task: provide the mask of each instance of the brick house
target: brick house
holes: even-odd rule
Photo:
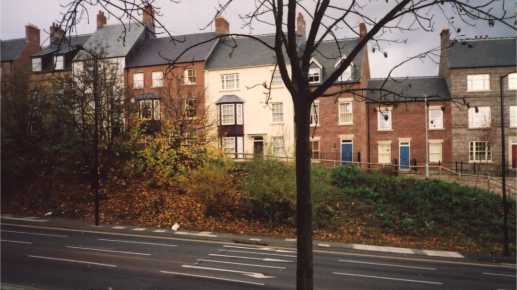
[[[362,94],[361,89],[366,87],[370,76],[370,72],[367,49],[365,48],[358,55],[352,64],[326,93],[315,100],[310,120],[318,120],[311,123],[311,146],[313,159],[338,160],[346,162],[366,162],[367,152],[366,104]],[[339,40],[338,42],[330,41],[322,43],[315,54],[315,59],[322,64],[322,78],[331,74],[342,59],[346,58],[346,54],[354,48],[359,40],[359,38]],[[366,26],[361,22],[360,27],[360,35],[367,35]]]
[[[179,113],[188,118],[198,117],[204,115],[206,86],[204,70],[206,61],[217,42],[217,33],[226,33],[225,27],[217,26],[216,32],[190,34],[174,36],[174,41],[168,37],[149,39],[136,47],[127,62],[125,76],[127,83],[128,98],[130,103],[135,104],[134,109],[139,113],[131,115],[130,120],[139,119],[158,126],[167,118],[168,121],[180,117]],[[204,44],[196,46],[181,56],[179,55],[189,47],[204,42]]]
[[[30,24],[25,26],[25,37],[16,39],[4,40],[0,41],[0,73],[1,85],[0,96],[13,93],[16,86],[16,80],[27,79],[24,77],[20,78],[20,74],[30,73],[31,55],[41,50],[40,41],[40,30],[35,26]]]
[[[481,38],[458,40],[449,40],[449,31],[446,29],[441,32],[441,46],[440,75],[447,80],[453,102],[462,105],[452,106],[452,131],[453,141],[452,161],[460,163],[464,170],[490,174],[501,174],[501,128],[500,77],[504,76],[503,85],[506,150],[508,168],[517,169],[517,61],[515,52],[517,51],[517,38]]]
[[[368,119],[369,159],[372,164],[391,164],[402,170],[422,170],[426,162],[426,143],[427,147],[429,164],[450,164],[451,158],[451,108],[449,92],[445,80],[439,77],[415,77],[407,78],[381,79],[373,79],[368,82],[368,108],[367,115]],[[428,135],[426,140],[426,125]]]

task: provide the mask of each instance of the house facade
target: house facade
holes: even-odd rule
[[[0,40],[0,77],[1,81],[0,96],[4,96],[9,94],[13,94],[16,88],[26,84],[20,84],[16,81],[30,76],[31,55],[41,50],[40,41],[40,31],[38,27],[30,24],[25,26],[25,37],[16,39],[4,40]],[[24,77],[20,78],[20,74],[27,75]]]
[[[451,129],[451,107],[449,91],[445,80],[439,77],[412,77],[414,78],[380,79],[371,79],[368,86],[367,114],[368,118],[369,160],[376,167],[388,166],[405,171],[418,171],[423,172],[426,161],[431,165],[451,165],[451,148],[452,142]]]
[[[458,40],[450,40],[448,30],[442,30],[441,35],[442,52],[440,64],[440,73],[447,81],[453,102],[458,105],[452,107],[452,129],[453,143],[452,158],[455,163],[459,163],[463,170],[489,174],[500,174],[502,166],[501,161],[502,148],[501,121],[501,92],[503,95],[504,107],[503,107],[505,135],[505,149],[507,169],[515,170],[517,166],[517,62],[516,58],[517,44],[517,38],[481,38]]]

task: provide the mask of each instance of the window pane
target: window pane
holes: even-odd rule
[[[378,144],[378,163],[383,164],[387,164],[391,163],[391,144]]]
[[[144,74],[142,73],[137,73],[133,74],[133,87],[136,88],[143,88],[144,86]]]
[[[514,127],[513,128],[517,127],[517,106],[510,106],[509,123],[510,127]]]
[[[382,130],[390,130],[391,128],[391,111],[379,111],[378,114],[378,119],[379,129]]]
[[[283,104],[281,103],[272,103],[272,121],[275,122],[283,122]]]
[[[352,124],[353,122],[352,106],[352,102],[343,102],[339,103],[339,123],[342,124]]]
[[[513,90],[517,90],[517,73],[512,73],[508,75],[508,89]]]
[[[234,109],[234,105],[232,104],[223,104],[221,105],[222,125],[231,125],[235,124],[235,118]]]
[[[443,112],[442,110],[438,108],[439,109],[430,109],[429,112],[429,128],[432,129],[442,129],[443,127]]]
[[[236,104],[237,121],[238,126],[243,124],[243,104]]]
[[[313,126],[318,126],[319,124],[319,103],[315,102],[314,101],[311,107],[310,118],[310,125]]]
[[[223,137],[222,140],[222,144],[224,152],[225,153],[236,153],[235,137]]]
[[[163,85],[163,72],[152,72],[152,87],[162,87]]]
[[[273,137],[272,141],[273,149],[273,155],[276,156],[283,156],[284,154],[284,140],[282,136],[278,136],[280,137]]]

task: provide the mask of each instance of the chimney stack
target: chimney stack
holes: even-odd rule
[[[301,37],[305,39],[306,31],[305,21],[303,16],[302,13],[298,13],[298,15],[296,21],[296,33],[297,37]]]
[[[33,44],[39,47],[40,43],[40,29],[36,26],[32,24],[29,24],[25,26],[25,28],[26,42],[32,44]]]
[[[215,30],[217,34],[229,34],[230,30],[229,24],[227,20],[222,16],[217,16],[215,19]]]
[[[99,10],[98,14],[97,15],[97,29],[99,29],[106,25],[107,23],[107,19],[103,11]]]
[[[360,38],[362,38],[366,36],[367,34],[367,28],[365,24],[366,23],[361,22],[359,25],[359,34]]]
[[[143,9],[143,17],[142,22],[148,31],[149,31],[154,34],[155,33],[154,10],[152,5],[148,3],[148,4],[145,5]]]
[[[449,43],[450,35],[449,28],[445,28],[441,31],[440,36],[440,55],[439,72],[439,76],[447,80],[448,74],[448,50],[450,46]]]
[[[52,23],[52,24],[50,27],[50,44],[53,45],[59,45],[61,41],[63,41],[65,33],[63,29],[56,23]]]

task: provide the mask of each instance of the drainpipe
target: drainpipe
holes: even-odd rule
[[[428,129],[428,109],[427,94],[425,97],[424,95],[425,115],[425,177],[428,178],[429,178],[429,148]]]

